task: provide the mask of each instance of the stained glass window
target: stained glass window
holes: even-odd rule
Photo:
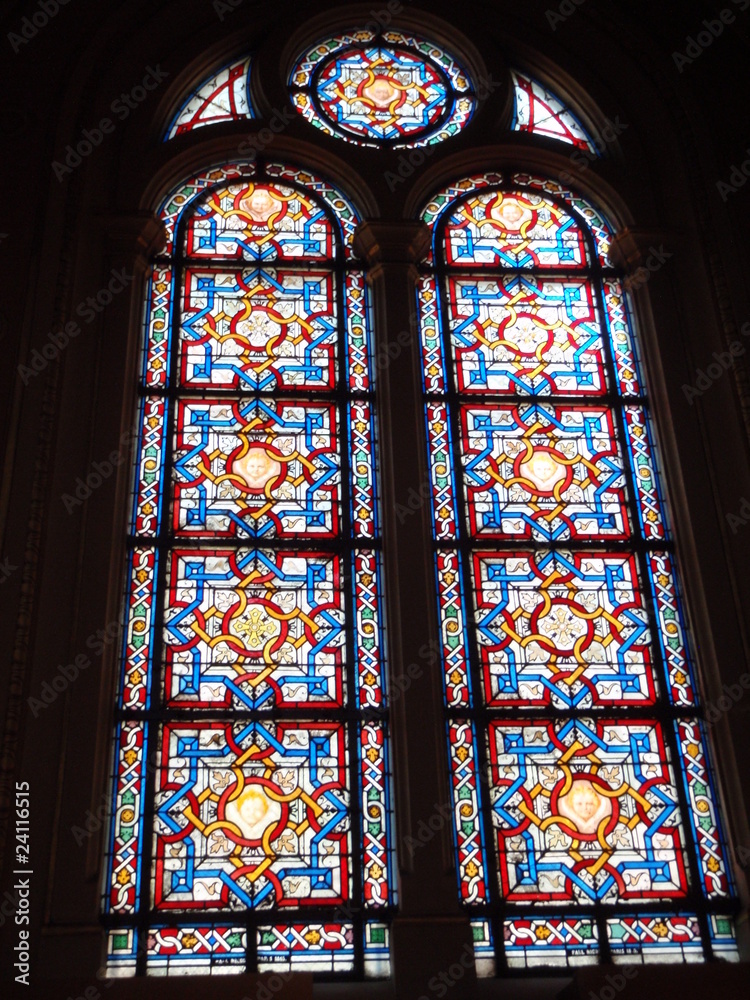
[[[243,57],[232,62],[200,83],[183,103],[174,117],[164,136],[167,140],[200,127],[238,119],[254,117],[249,90],[251,61],[249,57]]]
[[[388,974],[388,921],[394,902],[379,524],[369,307],[364,273],[351,248],[357,214],[340,192],[313,175],[272,163],[256,170],[240,163],[205,173],[172,193],[160,213],[168,233],[166,251],[154,261],[149,284],[140,388],[139,445],[131,524],[125,640],[117,713],[113,783],[113,824],[109,843],[104,904],[111,975],[205,973],[291,969],[356,976]]]
[[[603,962],[683,962],[717,958],[737,960],[732,918],[737,908],[696,685],[690,637],[660,479],[649,404],[621,276],[608,260],[610,229],[595,208],[560,185],[528,174],[489,173],[456,183],[433,198],[423,217],[433,230],[433,247],[420,279],[418,295],[446,712],[461,900],[471,913],[479,972]]]
[[[514,131],[530,132],[553,138],[596,153],[596,149],[591,139],[575,113],[555,94],[527,75],[511,70],[515,93],[515,110],[513,126]]]
[[[419,146],[438,142],[457,134],[471,118],[475,105],[471,82],[456,60],[437,45],[413,35],[390,31],[379,36],[368,29],[335,36],[317,45],[299,58],[290,78],[293,100],[298,111],[327,134],[365,145]]]

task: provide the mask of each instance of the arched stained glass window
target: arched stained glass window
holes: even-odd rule
[[[369,314],[364,273],[351,248],[357,212],[336,189],[313,175],[272,163],[260,169],[238,163],[208,172],[170,194],[161,212],[168,236],[165,252],[154,262],[149,284],[140,388],[139,447],[130,538],[126,633],[117,715],[113,813],[105,886],[109,970],[112,975],[230,972],[290,968],[325,973],[383,975],[389,969],[387,916],[394,900],[382,617],[379,526]]]
[[[515,70],[511,70],[515,93],[515,108],[513,130],[534,133],[554,138],[592,152],[596,154],[596,148],[590,137],[574,112],[555,94],[530,77]]]
[[[201,83],[182,104],[174,117],[165,134],[167,140],[200,127],[254,116],[249,93],[251,57],[243,57],[230,63]]]
[[[423,217],[433,230],[433,248],[418,287],[445,697],[461,900],[471,911],[480,970],[565,966],[601,961],[678,962],[737,957],[733,925],[736,903],[702,724],[686,618],[653,444],[649,404],[621,277],[608,261],[609,227],[593,207],[555,183],[525,174],[484,174],[453,185],[432,200]]]
[[[299,112],[327,134],[365,145],[420,146],[439,142],[456,134],[468,123],[474,111],[475,99],[469,77],[452,56],[437,45],[412,35],[391,31],[378,35],[368,29],[337,36],[319,44],[299,58],[290,78],[293,100]]]

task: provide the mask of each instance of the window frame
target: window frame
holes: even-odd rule
[[[100,848],[96,829],[80,850],[71,850],[67,830],[98,812],[105,783],[99,757],[109,737],[108,689],[115,666],[111,645],[66,700],[40,720],[23,720],[25,691],[35,695],[58,661],[85,648],[86,639],[117,616],[120,588],[110,569],[123,556],[116,532],[127,505],[122,471],[107,483],[77,525],[55,506],[56,496],[116,445],[130,418],[122,374],[133,370],[133,336],[138,327],[144,254],[159,237],[153,210],[167,184],[219,157],[230,159],[247,130],[225,125],[215,134],[182,138],[174,149],[160,149],[146,108],[122,126],[69,185],[51,186],[44,224],[35,222],[40,270],[27,274],[28,254],[9,261],[22,293],[13,304],[22,352],[44,345],[51,323],[70,318],[78,304],[107,281],[110,266],[127,268],[137,280],[86,333],[67,355],[58,375],[56,365],[26,390],[11,431],[10,462],[16,454],[19,486],[32,500],[9,500],[10,559],[24,568],[6,585],[10,631],[17,635],[9,706],[11,767],[26,768],[39,792],[39,819],[56,832],[42,858],[46,904],[33,917],[41,975],[55,971],[79,988],[81,972],[93,976],[99,954],[96,887]],[[739,388],[725,385],[690,411],[684,410],[680,382],[733,338],[732,317],[743,317],[745,299],[740,270],[726,248],[735,224],[727,211],[702,210],[716,178],[697,151],[705,149],[701,102],[633,69],[625,42],[608,47],[606,31],[585,20],[586,30],[567,34],[566,47],[549,49],[592,94],[569,86],[592,119],[617,97],[631,126],[628,171],[616,157],[580,177],[580,188],[616,218],[627,274],[647,260],[649,244],[661,240],[680,253],[680,268],[654,276],[634,301],[660,428],[686,575],[694,579],[690,602],[704,659],[706,692],[715,701],[739,677],[745,653],[740,610],[748,592],[741,561],[748,539],[728,536],[723,517],[748,490],[746,425],[739,406],[749,401],[738,370]],[[276,24],[278,9],[250,24],[218,20],[194,4],[198,20],[179,24],[150,15],[149,32],[124,36],[106,17],[87,42],[75,37],[76,73],[65,79],[60,121],[49,115],[50,129],[74,136],[85,109],[106,111],[105,97],[133,85],[132,69],[137,61],[196,49],[196,24],[218,52],[248,34],[263,38],[262,71],[275,67],[288,42]],[[571,167],[567,155],[549,142],[532,145],[499,137],[493,127],[505,113],[501,102],[487,101],[468,146],[457,143],[388,200],[373,171],[355,175],[363,160],[332,149],[294,127],[275,139],[274,156],[313,164],[352,193],[367,218],[388,203],[391,219],[407,218],[441,179],[514,159],[526,168],[553,174]],[[721,776],[735,844],[748,844],[747,776],[738,769],[746,730],[740,711],[723,717],[711,735],[724,762]],[[522,17],[480,35],[476,11],[468,8],[463,28],[493,60],[504,45],[540,49],[538,30]],[[434,888],[436,900],[446,855],[427,846],[402,872],[402,881]],[[414,937],[412,954],[398,949],[396,969],[418,964],[431,975],[443,941],[434,922],[424,921],[434,955],[430,960]],[[409,787],[402,834],[416,833],[422,792],[405,757],[399,785]],[[263,76],[265,94],[257,93],[260,119],[249,126],[251,136],[259,136],[283,90]],[[405,502],[411,482],[396,472],[385,476],[389,502]],[[668,971],[687,992],[701,980],[701,966]],[[732,468],[710,456],[728,449],[740,457]],[[172,983],[185,995],[201,996],[201,983]],[[376,331],[380,344],[389,344],[385,318]],[[523,62],[550,66],[537,51]],[[436,39],[449,23],[434,17]],[[581,970],[575,980],[600,988]],[[401,704],[420,712],[407,691]],[[434,15],[420,12],[422,31]],[[419,534],[420,515],[406,525]],[[435,11],[450,20],[453,13],[438,5]],[[397,319],[395,306],[379,315]],[[678,248],[674,233],[685,223]],[[392,637],[404,631],[392,620]],[[142,981],[137,994],[155,984]],[[412,315],[401,302],[400,316]]]
[[[561,185],[558,193],[543,186],[556,184],[551,176],[531,176],[505,162],[500,180],[487,180],[486,175],[455,177],[440,189],[440,196],[454,189],[431,223],[430,258],[420,266],[420,274],[433,280],[437,294],[435,327],[439,331],[445,386],[442,391],[423,389],[424,406],[443,405],[451,425],[453,497],[457,515],[455,536],[446,540],[433,535],[432,549],[436,562],[441,551],[456,553],[461,570],[467,676],[474,696],[468,705],[444,707],[446,728],[457,722],[470,722],[474,732],[476,794],[481,804],[480,826],[488,901],[483,905],[466,905],[472,916],[489,921],[498,976],[525,977],[571,973],[575,967],[508,967],[504,949],[503,921],[507,917],[591,918],[598,929],[598,965],[613,961],[606,920],[624,913],[627,903],[560,903],[507,902],[498,887],[499,864],[488,781],[490,726],[523,720],[555,723],[597,717],[653,720],[659,725],[669,752],[687,861],[686,895],[632,904],[633,914],[647,916],[681,909],[698,915],[704,962],[711,963],[714,954],[708,922],[709,915],[740,917],[742,904],[736,889],[727,833],[727,815],[708,732],[701,723],[705,711],[701,680],[701,658],[696,655],[689,594],[684,593],[679,536],[675,537],[669,480],[661,467],[661,444],[639,329],[633,313],[627,269],[604,264],[591,227]],[[638,568],[634,592],[640,594],[651,637],[652,661],[649,668],[656,682],[657,696],[651,704],[571,709],[486,705],[476,619],[472,612],[472,553],[566,551],[583,556],[600,551],[630,556]],[[525,404],[577,408],[595,405],[613,416],[615,443],[623,458],[625,503],[632,533],[618,542],[580,537],[559,541],[472,535],[467,524],[469,504],[463,466],[460,415],[461,409],[495,405],[512,406]],[[553,392],[539,395],[486,389],[476,394],[458,389],[457,364],[452,347],[447,287],[451,278],[497,281],[502,286],[524,275],[533,280],[582,280],[592,290],[602,345],[604,383],[599,394]],[[579,265],[514,267],[500,262],[451,265],[446,260],[446,230],[452,218],[472,196],[508,192],[542,196],[574,220],[583,236],[587,259]],[[717,834],[726,869],[728,896],[709,900],[704,890],[705,881],[699,848],[693,837],[695,813],[688,800],[688,781],[675,728],[679,720],[700,725],[717,819]],[[653,570],[648,565],[649,552],[666,552],[674,575],[675,597],[685,629],[686,668],[695,700],[693,704],[672,704],[663,630],[652,587]],[[647,539],[642,527],[641,490],[637,483],[625,413],[626,407],[635,406],[645,415],[652,470],[663,523],[663,538]],[[639,388],[638,394],[623,395],[605,294],[607,280],[620,284]],[[600,213],[600,205],[587,195],[587,203]],[[432,449],[427,432],[424,448]]]
[[[270,923],[342,922],[353,926],[353,969],[349,972],[328,970],[314,973],[321,981],[366,981],[365,928],[391,923],[396,903],[367,907],[364,895],[365,876],[361,851],[366,839],[363,803],[366,768],[361,746],[365,728],[378,728],[384,736],[383,768],[388,826],[383,835],[387,861],[385,879],[396,899],[394,825],[392,805],[387,667],[387,637],[384,633],[382,545],[377,432],[377,381],[372,317],[365,262],[357,257],[329,198],[349,197],[326,179],[326,195],[287,174],[306,175],[306,168],[260,158],[251,164],[223,162],[213,170],[226,176],[202,183],[213,172],[210,167],[184,180],[164,201],[164,211],[180,187],[200,183],[172,222],[171,253],[157,252],[149,257],[138,354],[140,361],[135,393],[137,438],[144,446],[128,466],[133,478],[131,527],[137,515],[141,461],[147,449],[142,437],[147,399],[164,398],[162,461],[159,479],[161,529],[143,536],[128,530],[123,619],[130,621],[131,554],[142,549],[153,549],[159,566],[153,583],[150,663],[151,705],[146,711],[115,709],[116,732],[126,722],[139,720],[151,732],[145,763],[140,863],[140,889],[135,913],[130,919],[116,915],[107,904],[110,847],[103,868],[104,907],[100,920],[108,934],[124,926],[134,926],[137,939],[146,940],[150,928],[166,923],[231,924],[243,927],[247,937],[245,972],[258,971],[257,928]],[[350,852],[348,856],[352,895],[338,904],[224,911],[197,910],[173,917],[171,909],[161,913],[150,905],[157,746],[162,725],[182,720],[185,725],[223,721],[340,723],[347,740]],[[263,710],[169,708],[161,704],[166,660],[163,634],[170,572],[169,557],[186,546],[198,553],[206,549],[272,551],[277,554],[324,550],[335,558],[341,572],[341,597],[346,619],[343,668],[344,705],[311,711],[303,707]],[[274,403],[299,401],[331,405],[336,415],[340,481],[339,489],[340,525],[335,535],[321,538],[287,535],[264,540],[250,535],[186,538],[175,532],[171,507],[176,502],[175,441],[180,401],[235,403],[247,398]],[[332,278],[336,334],[336,384],[329,388],[286,386],[267,391],[247,386],[185,386],[179,376],[184,276],[189,271],[243,272],[255,269],[281,271],[326,271]],[[335,240],[333,257],[300,261],[288,256],[257,260],[243,256],[191,256],[185,252],[189,222],[215,192],[244,183],[277,185],[298,191],[323,211]],[[382,675],[377,686],[386,701],[382,707],[359,706],[361,661],[354,635],[357,614],[353,565],[358,552],[371,553],[376,562],[379,597],[378,653]],[[369,410],[374,518],[371,536],[353,529],[354,477],[351,467],[352,405],[365,404]],[[153,272],[158,268],[170,272],[170,301],[165,352],[167,371],[163,386],[148,382],[147,365],[151,342]],[[354,314],[346,299],[349,274],[361,276],[368,371],[362,374],[368,388],[354,388],[348,375]],[[147,971],[147,951],[136,943],[134,975],[140,979]],[[113,739],[111,757],[117,766],[117,739]],[[127,628],[122,659],[127,660]],[[320,188],[321,178],[310,177]]]

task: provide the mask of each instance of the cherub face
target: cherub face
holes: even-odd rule
[[[266,796],[254,790],[246,794],[238,810],[242,818],[250,827],[254,827],[265,816],[268,811],[268,806]]]
[[[554,490],[556,484],[565,479],[567,469],[546,452],[535,452],[528,461],[521,464],[519,471],[522,476],[543,492],[550,492]]]
[[[570,797],[570,804],[573,812],[580,816],[584,821],[588,821],[598,810],[601,802],[600,798],[591,786],[586,786],[575,788]]]
[[[534,468],[536,474],[538,478],[544,481],[549,480],[555,471],[555,463],[546,455],[540,455],[535,463]]]
[[[513,200],[506,199],[499,204],[496,203],[491,210],[491,216],[505,228],[511,231],[517,232],[526,221],[531,217],[529,212]]]
[[[379,108],[383,109],[388,108],[396,96],[398,92],[394,86],[384,77],[379,77],[362,92]]]
[[[500,211],[501,218],[510,223],[517,223],[522,217],[523,213],[517,204],[512,202],[504,203]]]
[[[251,448],[243,457],[235,460],[232,464],[232,473],[243,480],[249,490],[253,492],[263,492],[267,483],[277,478],[282,470],[281,464],[271,457],[265,448],[256,446]]]
[[[610,798],[601,795],[589,780],[576,780],[569,792],[559,797],[558,804],[558,810],[582,836],[594,836],[602,820],[612,815],[612,803]]]
[[[248,840],[260,840],[267,828],[278,821],[281,815],[281,808],[278,802],[269,796],[264,788],[249,782],[238,797],[227,802],[223,810],[224,816],[220,815],[220,819],[225,818],[239,830],[241,836]],[[230,839],[235,839],[235,831],[225,828],[227,834]]]
[[[262,222],[267,222],[271,215],[276,214],[282,207],[281,202],[271,196],[265,188],[256,188],[249,198],[244,198],[240,203],[241,209],[255,221]]]
[[[247,463],[247,469],[253,479],[257,479],[263,476],[268,470],[270,462],[266,453],[254,448],[249,457]]]

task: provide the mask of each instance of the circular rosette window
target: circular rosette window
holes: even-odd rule
[[[453,57],[439,47],[418,37],[397,32],[387,32],[380,36],[365,30],[331,38],[303,54],[297,62],[291,76],[292,99],[298,111],[327,134],[365,145],[419,146],[439,142],[456,134],[469,122],[475,107],[475,97],[470,79]]]

